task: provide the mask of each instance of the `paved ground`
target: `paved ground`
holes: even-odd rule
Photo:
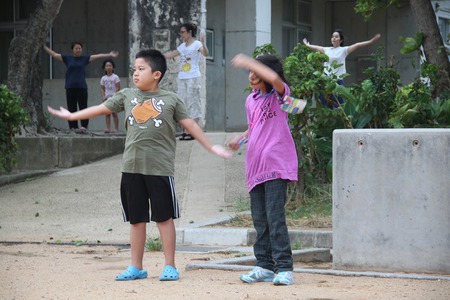
[[[227,246],[209,245],[196,249],[179,246],[177,254],[177,264],[182,276],[179,282],[161,284],[157,279],[163,263],[162,252],[146,253],[144,262],[150,273],[149,279],[119,284],[113,280],[113,276],[123,270],[129,260],[128,243],[129,225],[121,220],[119,190],[121,156],[117,155],[91,164],[64,170],[25,181],[0,187],[0,283],[0,299],[145,299],[149,297],[163,299],[322,299],[450,299],[450,280],[433,279],[423,280],[392,276],[385,278],[355,274],[346,277],[339,274],[323,275],[317,268],[315,273],[305,270],[308,266],[296,264],[296,285],[288,287],[276,287],[268,283],[253,285],[242,284],[239,280],[239,274],[252,267],[231,265],[222,260],[233,261],[244,255],[251,255],[251,249],[238,247],[236,252]],[[199,226],[218,222],[234,215],[232,204],[237,200],[247,196],[244,178],[244,153],[236,153],[233,159],[227,160],[210,155],[195,141],[178,142],[175,177],[177,192],[182,209],[182,216],[176,223],[179,235],[177,241],[182,241],[186,232],[208,241],[217,240],[223,241],[238,234],[208,236]],[[208,137],[215,143],[223,144],[230,134],[220,133],[207,133]],[[158,233],[154,224],[149,224],[149,237],[157,237]],[[73,246],[74,242],[87,242],[103,246]],[[7,241],[22,242],[26,243],[7,243]]]
[[[129,225],[123,222],[120,207],[120,197],[119,193],[121,154],[97,162],[60,171],[21,182],[0,187],[0,227],[0,241],[59,241],[63,242],[78,241],[109,243],[128,243]],[[177,194],[180,204],[182,217],[176,221],[176,226],[181,233],[184,228],[192,228],[226,219],[234,214],[232,207],[234,201],[248,195],[245,184],[244,165],[244,155],[238,151],[233,159],[227,160],[210,154],[194,141],[179,141],[177,147],[175,179]],[[213,143],[224,144],[230,134],[222,133],[207,133]],[[149,237],[158,236],[155,223],[148,225]]]

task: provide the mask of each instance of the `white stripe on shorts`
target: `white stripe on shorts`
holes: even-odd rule
[[[173,206],[174,210],[174,214],[175,218],[179,218],[180,216],[180,212],[177,198],[175,190],[175,184],[173,176],[169,176],[169,180],[171,188],[172,198]]]

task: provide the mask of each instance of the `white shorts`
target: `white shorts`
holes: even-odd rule
[[[178,95],[184,103],[186,107],[191,118],[194,119],[201,118],[202,116],[201,108],[200,89],[201,86],[200,81],[201,77],[195,77],[197,78],[178,79]]]

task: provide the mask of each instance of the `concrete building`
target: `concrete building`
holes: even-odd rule
[[[163,51],[175,48],[180,42],[178,36],[178,26],[185,21],[195,21],[207,36],[207,42],[211,53],[204,63],[205,73],[203,99],[205,114],[205,129],[209,131],[242,131],[246,126],[244,104],[248,79],[246,72],[232,68],[229,61],[239,52],[250,54],[256,46],[271,42],[281,57],[289,55],[293,48],[306,36],[313,44],[330,45],[330,36],[335,28],[342,28],[346,34],[346,45],[369,39],[376,33],[381,33],[382,38],[376,45],[359,50],[347,58],[348,83],[357,82],[364,78],[363,69],[373,63],[368,56],[380,46],[384,46],[384,57],[390,61],[397,63],[402,82],[411,82],[418,74],[418,55],[401,55],[399,51],[402,46],[398,41],[399,36],[415,36],[415,26],[409,5],[404,1],[401,7],[378,11],[369,22],[364,22],[362,16],[354,12],[355,1],[321,0],[213,0],[170,1],[100,0],[65,0],[47,41],[54,50],[61,53],[70,53],[70,42],[77,40],[84,42],[84,53],[91,54],[117,49],[121,54],[116,60],[116,72],[121,78],[121,87],[129,86],[130,65],[138,48],[156,48]],[[7,53],[10,40],[25,26],[28,17],[34,10],[37,1],[4,0],[0,5],[0,79],[5,82],[7,71]],[[43,105],[65,106],[64,76],[65,66],[42,52],[42,61],[44,72]],[[89,87],[89,106],[100,102],[100,79],[103,74],[100,61],[96,61],[87,66],[87,79]],[[162,87],[176,91],[176,62],[169,61],[170,70],[162,83]],[[90,130],[104,130],[104,118],[96,118],[90,122]],[[66,122],[49,117],[55,127],[67,129]],[[441,23],[447,25],[450,18],[446,12]],[[442,30],[449,26],[443,25]]]

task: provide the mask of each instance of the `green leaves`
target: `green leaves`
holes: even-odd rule
[[[408,37],[404,38],[400,37],[400,42],[403,42],[404,45],[400,51],[401,54],[408,54],[417,51],[419,51],[423,41],[424,35],[423,33],[416,33],[416,38]]]
[[[21,125],[25,125],[29,120],[27,112],[21,105],[21,99],[9,90],[6,85],[0,85],[0,161],[0,173],[8,172],[12,171],[12,167],[16,160],[15,156],[17,152],[17,145],[14,139],[14,135]]]

